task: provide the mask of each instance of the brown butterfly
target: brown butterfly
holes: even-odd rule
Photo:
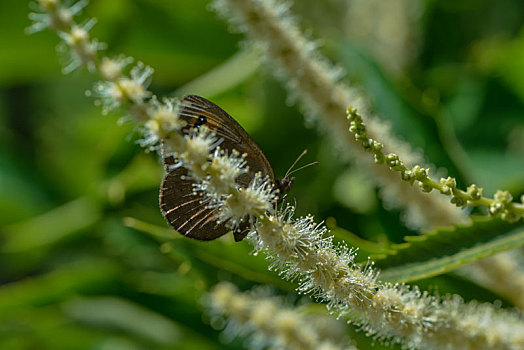
[[[245,159],[249,171],[237,177],[236,182],[239,186],[246,188],[251,182],[257,172],[274,184],[281,195],[289,190],[295,178],[286,177],[276,182],[273,168],[260,148],[244,129],[227,113],[215,104],[204,98],[194,95],[185,95],[180,102],[178,117],[187,122],[187,126],[182,129],[182,134],[188,134],[192,129],[205,125],[221,139],[220,148],[226,150],[229,154],[234,149],[246,155]],[[167,173],[163,180],[160,192],[160,206],[163,215],[172,226],[180,233],[189,238],[205,241],[214,240],[230,231],[226,222],[216,222],[220,215],[219,208],[207,208],[200,193],[195,193],[193,186],[195,182],[184,167],[171,167],[177,162],[173,156],[163,158],[165,168]],[[249,217],[245,217],[233,232],[235,241],[242,241],[249,231],[250,223]]]

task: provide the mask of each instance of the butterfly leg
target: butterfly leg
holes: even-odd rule
[[[233,231],[234,238],[236,242],[242,241],[247,235],[250,231],[251,224],[249,223],[252,221],[249,216],[246,216],[241,219],[239,224]]]

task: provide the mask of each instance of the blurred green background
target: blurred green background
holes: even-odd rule
[[[242,340],[224,344],[219,333],[211,327],[199,300],[218,281],[231,280],[243,290],[260,283],[275,286],[275,294],[292,295],[294,286],[268,271],[264,256],[252,256],[248,242],[234,243],[231,236],[206,244],[185,239],[169,230],[158,209],[158,190],[163,170],[155,154],[146,153],[135,143],[140,137],[131,124],[118,124],[119,115],[104,115],[84,93],[98,78],[82,70],[63,76],[56,50],[58,36],[48,31],[27,36],[23,29],[30,25],[27,1],[1,1],[0,6],[0,269],[0,349],[205,349],[242,348]],[[358,1],[298,1],[291,10],[299,15],[301,26],[321,40],[323,52],[348,72],[347,77],[369,95],[375,112],[390,122],[395,133],[423,152],[430,163],[456,177],[462,187],[475,181],[490,195],[498,188],[510,190],[517,199],[524,191],[524,2],[517,0],[485,1]],[[369,240],[400,242],[405,235],[416,234],[404,225],[399,211],[385,209],[376,189],[359,170],[341,161],[341,156],[314,127],[306,127],[301,113],[289,100],[285,89],[270,75],[274,67],[261,65],[251,56],[238,52],[243,36],[229,32],[228,26],[209,10],[209,1],[93,0],[79,18],[97,17],[98,22],[91,35],[108,44],[108,55],[126,54],[155,68],[151,89],[161,97],[181,91],[201,94],[219,104],[238,120],[267,154],[277,174],[281,176],[305,147],[311,151],[302,162],[320,161],[320,165],[299,172],[290,198],[296,201],[298,215],[311,213]],[[423,288],[444,293],[458,293],[465,298],[489,301],[502,298],[453,274],[419,282]],[[358,334],[359,348],[381,348]],[[218,78],[205,74],[223,65]],[[202,76],[205,80],[187,85]]]

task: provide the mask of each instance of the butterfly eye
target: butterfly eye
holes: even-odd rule
[[[207,122],[207,118],[206,117],[201,115],[202,116],[199,116],[197,120],[194,124],[195,127],[198,127],[206,123]]]

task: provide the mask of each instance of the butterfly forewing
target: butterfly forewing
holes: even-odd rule
[[[194,181],[183,167],[174,167],[176,160],[172,157],[164,157],[164,163],[167,173],[163,180],[160,195],[160,204],[163,215],[176,230],[187,237],[199,240],[213,240],[230,231],[226,222],[217,222],[220,214],[219,209],[207,207],[200,193],[196,193],[193,186]],[[246,155],[245,160],[249,168],[248,173],[240,176],[236,179],[237,184],[246,188],[258,171],[274,183],[275,179],[273,169],[263,152],[242,127],[222,109],[213,103],[201,97],[194,95],[187,95],[181,100],[179,108],[179,117],[189,124],[181,131],[186,134],[193,128],[205,125],[221,139],[220,148],[230,153],[234,149]],[[234,236],[237,241],[244,238],[248,227],[246,218]]]

